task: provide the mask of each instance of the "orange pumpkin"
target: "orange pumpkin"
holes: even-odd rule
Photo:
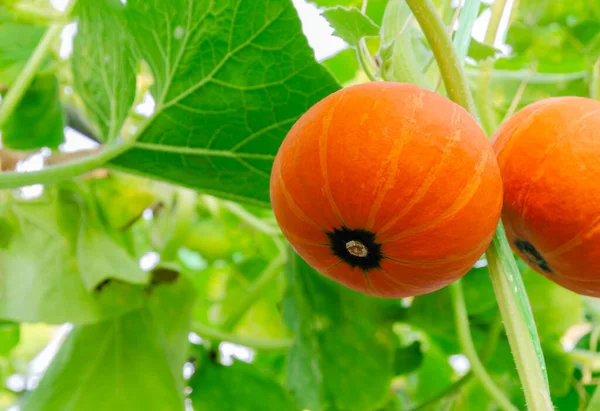
[[[387,82],[373,82],[345,88],[328,96],[309,109],[293,126],[283,142],[275,159],[271,177],[271,201],[275,216],[285,236],[299,255],[317,271],[352,289],[377,296],[395,298],[418,295],[434,291],[454,281],[466,273],[483,253],[490,242],[500,217],[502,194],[502,183],[493,150],[480,127],[464,109],[446,98],[413,85]]]
[[[530,266],[543,275],[566,288],[585,295],[600,297],[600,102],[582,97],[558,97],[538,101],[522,109],[501,126],[492,138],[504,184],[504,198],[503,221],[512,247]]]

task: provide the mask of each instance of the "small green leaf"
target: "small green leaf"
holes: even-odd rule
[[[396,350],[394,363],[396,367],[394,367],[396,375],[401,375],[410,373],[418,369],[421,365],[424,359],[424,355],[421,349],[421,341],[415,341],[410,344]]]
[[[367,2],[366,15],[375,22],[375,24],[379,25],[381,24],[387,0],[371,0]],[[312,3],[321,8],[329,8],[337,6],[361,8],[364,2],[363,0],[306,0],[310,3]]]
[[[99,2],[85,1],[78,2],[75,12],[78,17],[78,33],[74,40],[72,58],[74,87],[87,107],[88,115],[100,132],[97,136],[104,141],[111,141],[117,137],[133,103],[136,90],[136,61],[127,34],[123,18],[124,6],[117,0],[104,0]]]
[[[478,62],[482,61],[495,56],[495,54],[501,51],[492,46],[481,42],[473,38],[472,37],[469,47],[468,52],[468,56]]]
[[[384,405],[389,398],[389,387],[393,374],[394,337],[391,327],[391,322],[386,315],[390,308],[398,302],[370,297],[350,290],[315,272],[301,258],[293,254],[290,272],[288,295],[284,301],[284,313],[296,336],[289,355],[287,385],[294,393],[298,407],[315,411],[334,409],[371,410]]]
[[[190,397],[195,411],[246,411],[273,410],[290,411],[296,409],[288,395],[274,377],[260,371],[252,365],[236,360],[232,365],[228,366],[217,364],[205,357],[189,383],[192,390]]]
[[[322,14],[328,21],[334,29],[334,35],[340,37],[352,47],[357,47],[360,40],[365,37],[374,37],[379,35],[379,28],[370,18],[365,15],[358,9],[354,7],[349,8],[337,6],[332,8],[326,9]]]
[[[44,147],[55,149],[64,141],[65,116],[59,97],[59,90],[58,81],[55,75],[51,74],[38,74],[18,104],[13,114],[2,127],[2,142],[5,147],[18,150],[32,150]]]
[[[0,321],[0,356],[4,356],[8,354],[19,342],[20,338],[20,328],[19,324],[14,322],[8,321]]]
[[[77,264],[82,279],[87,290],[90,291],[106,280],[116,280],[136,284],[147,284],[150,275],[141,269],[137,260],[132,256],[108,234],[106,230],[100,223],[95,216],[86,216],[80,229],[77,246]]]

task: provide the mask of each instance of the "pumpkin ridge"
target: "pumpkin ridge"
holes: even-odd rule
[[[459,129],[458,132],[451,134],[456,138],[449,138],[442,157],[438,163],[432,168],[423,181],[421,185],[417,190],[414,195],[404,208],[383,226],[379,231],[380,235],[382,235],[387,231],[411,210],[425,196],[450,155],[451,151],[458,143],[461,139],[461,134]],[[453,123],[459,117],[457,107],[453,107],[453,114],[452,119]]]
[[[567,241],[553,250],[545,254],[549,257],[554,257],[569,251],[575,247],[583,243],[583,239],[588,236],[595,234],[595,232],[600,231],[600,217],[598,217],[590,226],[584,229]]]
[[[336,204],[332,194],[328,173],[327,156],[327,140],[328,142],[330,132],[332,119],[336,108],[345,97],[345,94],[340,94],[338,98],[329,110],[323,122],[323,127],[324,129],[319,136],[319,161],[321,168],[321,174],[324,180],[324,185],[323,189],[325,196],[339,223],[343,227],[345,224],[340,211]]]
[[[384,181],[384,183],[378,185],[376,198],[374,200],[370,210],[366,225],[367,230],[371,230],[375,219],[388,193],[394,186],[397,179],[398,168],[403,150],[411,139],[415,136],[416,113],[418,108],[422,108],[422,91],[418,96],[414,96],[413,109],[411,114],[409,131],[407,133],[404,125],[400,138],[394,140],[394,144],[390,153],[388,160],[391,164],[387,167],[388,171],[388,176],[384,179],[383,177],[384,171],[382,166],[379,170],[375,181]]]
[[[491,150],[484,150],[484,151],[479,162],[475,168],[475,173],[467,182],[452,204],[442,213],[435,218],[423,224],[401,232],[397,235],[391,238],[386,240],[383,244],[390,242],[397,241],[408,236],[425,231],[431,228],[447,218],[457,214],[461,209],[467,205],[469,201],[473,198],[477,190],[480,186],[482,180],[481,176],[486,165],[491,157]]]
[[[319,230],[326,231],[326,229],[322,226],[307,216],[301,209],[295,201],[287,189],[285,181],[283,180],[283,176],[279,167],[277,177],[280,183],[280,186],[285,199],[292,212],[302,219],[318,228]]]

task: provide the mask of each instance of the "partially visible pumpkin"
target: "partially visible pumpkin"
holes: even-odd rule
[[[582,97],[556,97],[542,100],[527,106],[514,115],[498,129],[493,138],[493,142],[504,183],[504,199],[503,220],[512,247],[532,268],[563,287],[581,294],[600,297],[600,102]]]
[[[493,150],[484,133],[473,118],[463,108],[444,97],[410,84],[383,82],[372,82],[346,88],[330,95],[309,109],[296,123],[285,138],[275,159],[271,177],[271,200],[275,215],[283,233],[300,256],[319,272],[355,290],[378,296],[394,298],[419,295],[437,290],[459,278],[469,270],[489,245],[500,217],[502,196],[502,183]]]

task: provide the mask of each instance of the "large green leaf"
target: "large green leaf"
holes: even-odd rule
[[[126,410],[131,411],[175,411],[184,409],[181,371],[186,350],[190,298],[184,297],[186,284],[159,286],[164,288],[173,287],[177,292],[165,290],[151,297],[151,304],[156,306],[152,309],[142,309],[103,323],[76,327],[64,343],[36,390],[26,398],[22,406],[23,411],[49,410],[82,411]],[[177,316],[167,319],[177,311]]]
[[[74,50],[72,59],[74,87],[85,104],[89,115],[100,132],[98,137],[102,140],[113,140],[117,136],[134,100],[136,89],[135,72],[136,66],[132,48],[128,43],[128,38],[123,19],[124,6],[117,0],[109,0],[95,1],[85,0],[78,2],[76,11],[78,18],[78,33],[74,40]]]
[[[2,127],[2,145],[8,148],[20,150],[31,150],[43,147],[56,149],[64,140],[65,115],[59,97],[59,87],[57,77],[52,73],[38,74],[19,102],[14,112]]]
[[[257,411],[261,410],[270,411],[290,411],[295,409],[291,399],[274,377],[260,371],[253,365],[238,361],[229,366],[214,363],[206,355],[190,382],[192,393],[190,397],[195,411]]]
[[[355,292],[335,283],[314,271],[299,257],[294,254],[289,275],[289,289],[284,312],[291,327],[297,334],[289,355],[287,384],[294,394],[299,407],[313,411],[336,409],[368,411],[384,405],[390,397],[389,386],[394,373],[394,356],[395,344],[390,321],[385,314],[395,302],[371,297]]]
[[[80,200],[72,191],[62,189],[48,191],[43,198],[30,202],[11,202],[5,213],[13,231],[9,243],[4,249],[0,249],[0,318],[18,321],[55,323],[71,322],[76,324],[96,322],[133,309],[139,306],[143,295],[141,291],[132,285],[121,283],[112,283],[98,291],[90,293],[86,290],[79,271],[78,262],[75,254],[77,234],[81,217]]]
[[[124,11],[125,26],[131,37],[135,53],[148,64],[154,78],[152,91],[156,104],[155,113],[138,134],[132,149],[115,159],[112,164],[120,169],[183,185],[227,198],[263,205],[269,203],[269,177],[273,159],[283,138],[291,126],[306,109],[339,87],[327,70],[316,62],[301,29],[300,22],[291,1],[226,0],[221,2],[184,0],[165,2],[161,1],[129,0]],[[88,25],[104,25],[106,20],[112,21],[121,11],[98,10]],[[103,47],[123,49],[123,42],[111,42],[101,37]],[[84,44],[96,44],[98,38],[79,39]],[[103,68],[99,75],[110,76],[111,72]],[[124,97],[119,96],[118,106],[125,105]],[[115,51],[104,50],[104,54],[113,55]],[[91,29],[81,34],[91,36]]]

